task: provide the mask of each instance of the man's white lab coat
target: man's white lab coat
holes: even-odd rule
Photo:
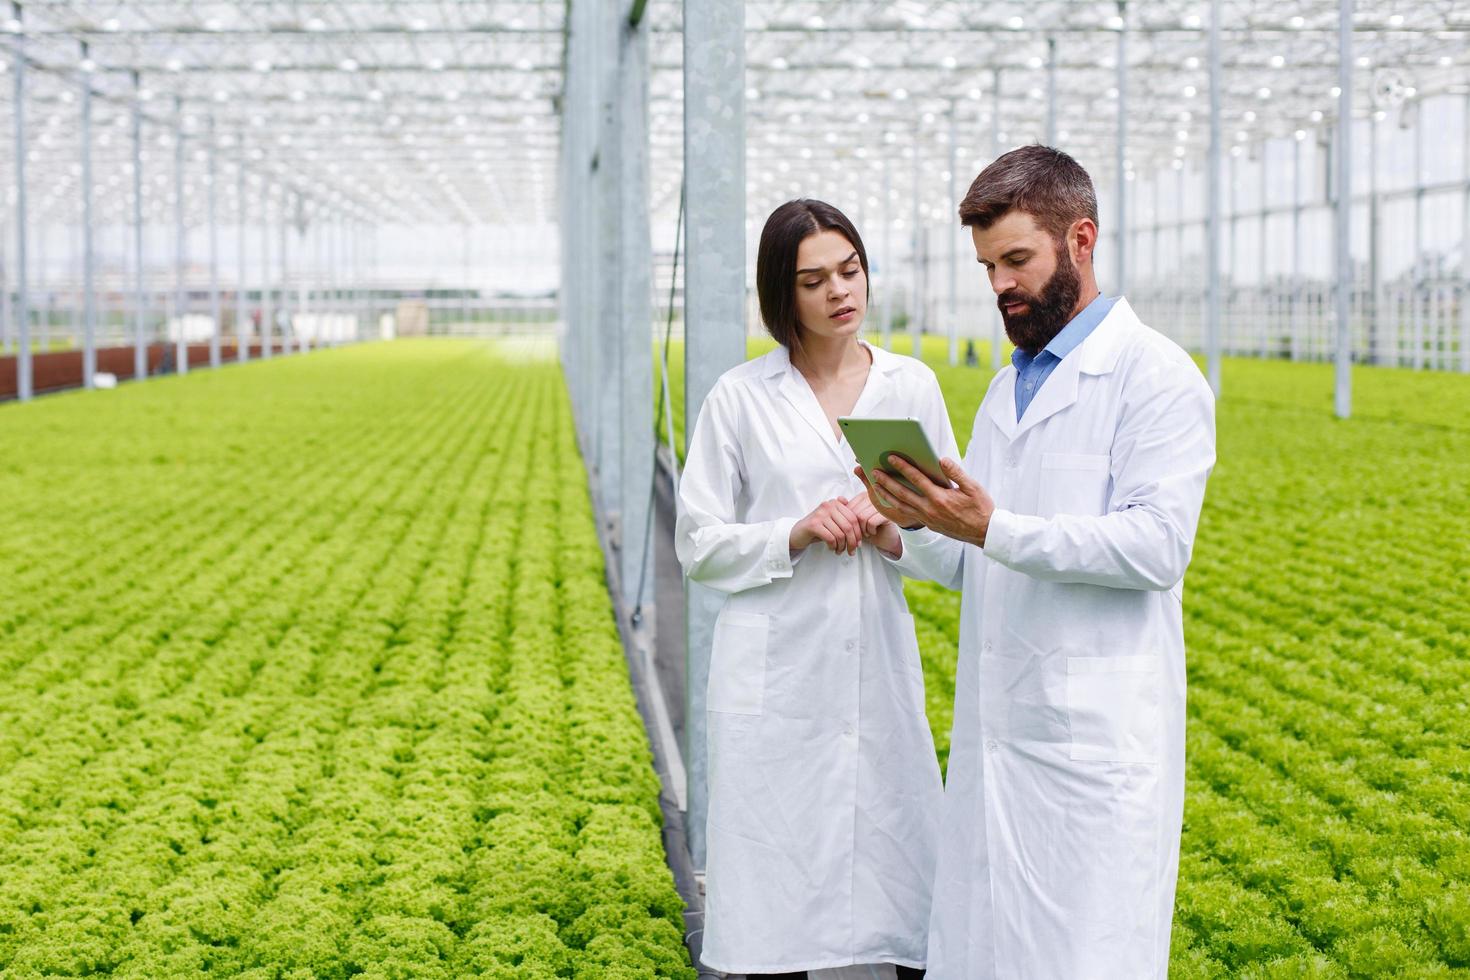
[[[1215,453],[1214,400],[1196,365],[1179,347],[1140,322],[1125,300],[1119,300],[1101,324],[1055,368],[1018,423],[1015,412],[1015,369],[1007,367],[994,378],[978,414],[963,466],[996,501],[983,550],[924,530],[903,533],[902,572],[963,590],[954,719],[929,941],[929,980],[1137,980],[1166,977],[1184,792],[1185,660],[1181,587]]]

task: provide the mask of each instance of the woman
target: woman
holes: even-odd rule
[[[868,301],[868,265],[861,237],[843,213],[820,201],[800,200],[781,205],[766,222],[757,256],[757,283],[762,319],[779,347],[722,375],[701,408],[680,484],[676,547],[688,578],[729,595],[716,622],[708,690],[709,792],[705,966],[755,976],[802,977],[807,970],[863,964],[895,963],[902,978],[923,976],[941,782],[928,725],[913,620],[907,612],[900,577],[875,547],[898,552],[897,529],[874,509],[853,469],[855,461],[836,420],[843,415],[919,418],[941,454],[959,458],[936,378],[923,363],[871,347],[859,339]]]

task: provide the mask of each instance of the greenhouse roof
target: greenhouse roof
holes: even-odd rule
[[[176,137],[182,132],[189,222],[204,221],[212,147],[223,216],[238,214],[238,164],[246,166],[246,214],[267,195],[303,220],[318,210],[374,224],[519,224],[555,220],[565,6],[549,2],[211,2],[37,0],[16,5],[4,27],[25,49],[27,192],[32,221],[71,222],[79,211],[82,86],[92,86],[93,171],[100,220],[128,221],[133,108],[142,111],[145,213],[149,222],[172,222]],[[747,194],[753,212],[791,195],[876,186],[886,165],[896,186],[922,171],[926,220],[951,213],[944,176],[952,154],[960,177],[974,172],[999,148],[1047,138],[1050,105],[1056,142],[1085,161],[1100,183],[1115,179],[1118,142],[1118,53],[1125,50],[1126,168],[1146,172],[1201,160],[1209,139],[1208,1],[1002,0],[994,3],[843,0],[776,2],[746,3]],[[1338,4],[1329,0],[1222,0],[1221,124],[1225,146],[1251,147],[1330,123],[1337,113]],[[1353,31],[1354,105],[1362,115],[1431,95],[1470,90],[1470,5],[1454,0],[1358,0]],[[682,3],[652,0],[651,161],[656,221],[672,216],[682,167]],[[6,137],[12,132],[13,84],[0,86]],[[0,157],[11,171],[15,143],[7,137]]]

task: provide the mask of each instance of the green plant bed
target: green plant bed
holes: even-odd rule
[[[361,346],[0,407],[0,775],[0,976],[176,977],[693,977],[683,943],[682,905],[662,856],[657,780],[627,677],[559,367],[482,342],[421,340]]]

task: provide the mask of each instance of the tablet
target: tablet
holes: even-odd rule
[[[920,492],[888,465],[889,455],[896,455],[918,468],[936,484],[943,487],[953,486],[943,475],[938,457],[918,420],[913,418],[871,418],[839,417],[838,422],[859,463],[868,474],[879,468],[910,489]]]

